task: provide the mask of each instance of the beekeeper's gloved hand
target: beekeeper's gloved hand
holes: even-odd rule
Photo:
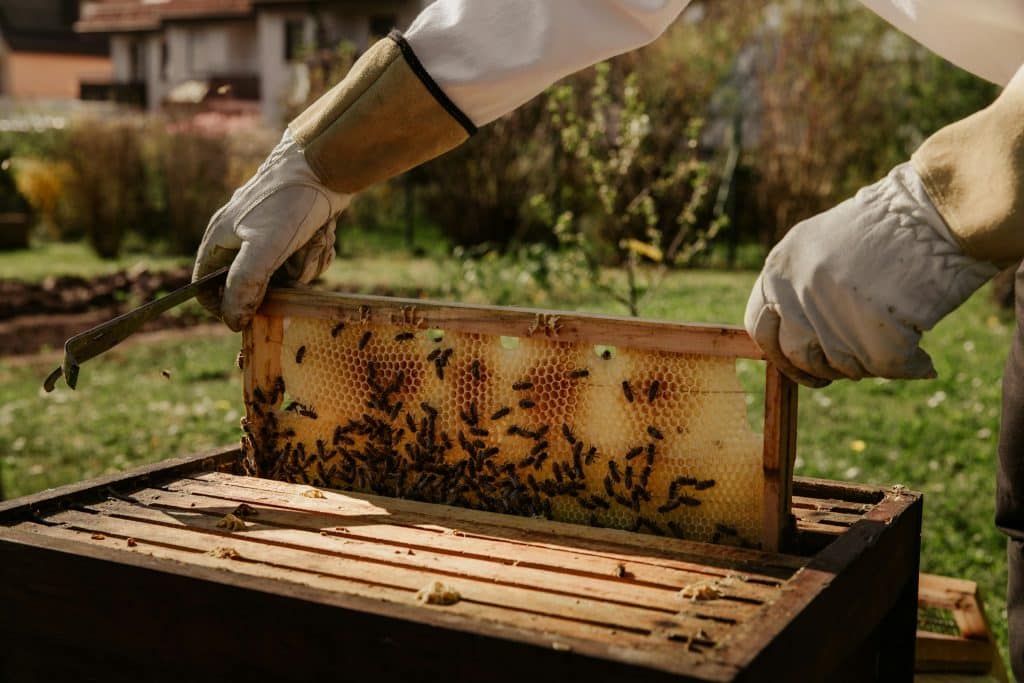
[[[281,141],[253,177],[212,218],[202,241],[193,273],[194,280],[227,264],[231,264],[223,297],[211,295],[201,301],[236,331],[247,325],[264,296],[272,275],[277,273],[290,282],[310,282],[332,263],[335,221],[355,193],[377,181],[392,177],[462,143],[475,128],[437,87],[423,69],[403,37],[397,33],[371,46],[340,82],[291,122]]]
[[[229,202],[213,215],[201,243],[192,278],[197,279],[223,266],[231,265],[222,299],[217,292],[200,295],[200,302],[236,331],[246,324],[263,298],[271,277],[280,267],[286,282],[311,283],[330,265],[334,256],[335,226],[338,215],[348,206],[350,195],[333,191],[322,183],[313,171],[289,130],[248,182],[236,190]]]
[[[998,271],[995,265],[967,257],[931,202],[916,171],[909,163],[896,167],[888,176],[832,209],[796,225],[770,253],[747,304],[745,326],[771,362],[791,378],[810,387],[824,386],[834,379],[874,376],[893,378],[926,378],[936,376],[930,357],[919,346],[920,337]]]
[[[937,132],[915,153],[910,164],[900,165],[886,177],[833,209],[796,226],[770,253],[748,303],[744,324],[769,359],[793,379],[809,386],[822,386],[832,379],[877,376],[892,378],[924,378],[936,375],[929,356],[918,346],[920,337],[1000,269],[1014,264],[1024,256],[1024,66],[991,106]]]

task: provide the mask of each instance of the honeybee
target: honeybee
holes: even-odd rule
[[[681,501],[677,500],[671,500],[660,506],[657,510],[660,513],[667,513],[677,508],[681,505]]]
[[[576,443],[576,438],[573,433],[569,426],[564,422],[561,427],[563,435],[567,442],[571,445]]]
[[[489,418],[493,421],[498,420],[506,416],[511,412],[511,408],[506,406],[501,408],[492,414]]]
[[[625,455],[626,461],[631,460],[639,455],[644,452],[644,446],[638,446],[630,449]]]
[[[651,403],[655,400],[658,395],[660,384],[659,380],[655,379],[651,384],[648,391],[648,402]]]
[[[358,349],[361,351],[365,349],[371,338],[374,332],[367,330],[361,337],[358,344]]]
[[[341,331],[345,328],[345,322],[339,322],[334,325],[330,331],[332,338],[336,338]]]
[[[532,381],[527,380],[523,380],[515,383],[511,386],[514,391],[522,391],[531,389],[534,385]]]
[[[415,334],[412,332],[402,332],[395,335],[394,340],[397,342],[401,342],[410,340],[414,338]]]
[[[634,400],[634,396],[628,380],[624,380],[622,383],[622,388],[624,395],[628,402],[632,403]]]
[[[575,379],[579,379],[587,377],[590,374],[588,369],[580,369],[574,370],[569,373],[570,378]]]

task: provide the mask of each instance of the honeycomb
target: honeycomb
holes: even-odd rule
[[[570,343],[542,336],[511,338],[462,332],[418,329],[413,325],[286,318],[281,354],[281,376],[268,391],[256,390],[245,421],[248,468],[252,474],[302,483],[475,508],[705,541],[755,546],[760,538],[763,491],[762,437],[750,429],[733,359]]]

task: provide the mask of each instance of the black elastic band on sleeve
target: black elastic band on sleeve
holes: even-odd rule
[[[443,91],[426,70],[400,31],[392,30],[387,36],[398,45],[407,64],[437,101],[466,131],[470,136],[474,135],[478,129],[469,118]]]

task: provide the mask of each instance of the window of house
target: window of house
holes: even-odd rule
[[[371,39],[379,39],[388,35],[389,32],[397,26],[397,15],[393,14],[378,14],[376,15],[371,15],[369,22],[369,31]]]
[[[284,51],[284,59],[287,61],[292,61],[299,58],[305,41],[304,30],[304,21],[301,19],[286,19],[284,27],[285,34]]]

